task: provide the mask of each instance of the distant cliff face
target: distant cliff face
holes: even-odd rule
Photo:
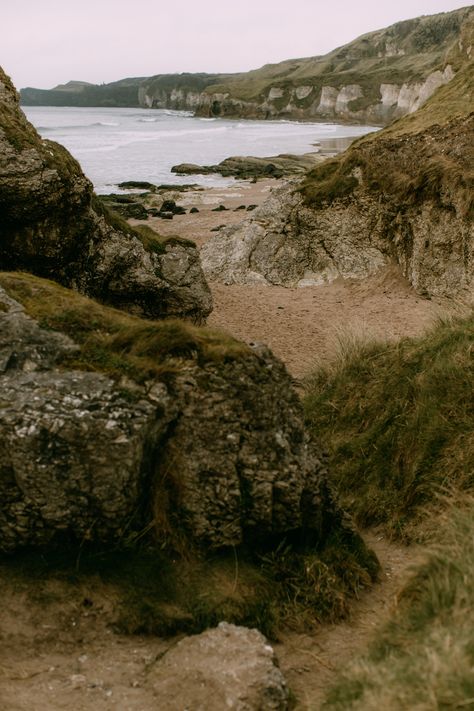
[[[190,75],[177,77],[174,84],[169,76],[158,76],[143,82],[138,92],[141,106],[160,108],[187,109],[204,116],[241,117],[252,118],[335,119],[353,122],[383,124],[417,110],[439,87],[452,79],[456,70],[471,56],[474,18],[473,10],[467,9],[398,23],[386,29],[368,34],[324,56],[286,62],[228,78],[210,77],[204,87]]]
[[[159,75],[146,79],[128,79],[99,87],[75,81],[48,92],[29,88],[21,91],[24,105],[142,106],[148,108],[188,110],[200,116],[257,118],[261,119],[334,120],[385,125],[394,119],[415,111],[429,98],[438,87],[448,82],[464,62],[472,58],[474,42],[474,10],[468,7],[460,10],[409,20],[363,36],[323,56],[291,60],[242,74],[193,74]]]
[[[149,317],[178,316],[202,322],[211,311],[212,299],[201,269],[197,250],[189,243],[171,241],[158,252],[147,250],[137,234],[125,223],[106,213],[93,193],[92,185],[84,175],[77,161],[59,144],[41,139],[19,108],[17,94],[10,80],[0,69],[0,268],[26,270],[55,280],[115,306]]]

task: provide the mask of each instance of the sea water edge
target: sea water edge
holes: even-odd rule
[[[352,139],[378,129],[377,127],[328,123],[313,123],[281,120],[271,121],[196,118],[191,112],[132,108],[36,107],[21,107],[43,138],[56,141],[65,146],[79,162],[99,194],[116,192],[118,183],[129,180],[145,181],[157,184],[198,184],[209,187],[224,187],[234,184],[234,179],[216,175],[178,176],[171,172],[171,166],[181,163],[191,163],[201,165],[213,165],[230,156],[273,156],[282,153],[300,154],[317,150],[317,144],[321,142],[326,146],[329,140],[335,149],[343,149]]]

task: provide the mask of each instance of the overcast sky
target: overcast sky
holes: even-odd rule
[[[2,2],[1,23],[0,63],[18,88],[29,86],[49,88],[72,79],[99,83],[112,81],[129,76],[148,76],[159,73],[190,72],[230,72],[243,71],[286,59],[323,54],[365,33],[411,17],[448,11],[467,5],[453,0],[399,0],[387,2],[380,0],[325,0],[205,0],[15,0]]]

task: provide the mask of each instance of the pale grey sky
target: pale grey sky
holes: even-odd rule
[[[74,79],[99,83],[112,81],[129,76],[148,76],[159,73],[190,72],[227,72],[244,71],[289,58],[323,54],[365,33],[411,17],[449,11],[467,5],[453,0],[359,0],[236,0],[230,3],[223,0],[13,0],[5,0],[1,10],[2,31],[0,64],[18,87],[32,86],[46,88]]]

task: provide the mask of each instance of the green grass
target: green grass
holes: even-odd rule
[[[186,362],[192,361],[200,364],[255,357],[248,346],[217,331],[207,328],[199,328],[178,320],[151,321],[132,316],[120,311],[100,304],[71,290],[62,287],[53,282],[29,274],[15,273],[0,273],[0,283],[12,297],[22,303],[29,315],[38,320],[43,327],[65,333],[80,345],[80,353],[66,358],[63,365],[76,368],[103,372],[117,380],[124,376],[141,383],[155,376],[171,376],[182,368]]]
[[[438,544],[431,549],[424,563],[418,566],[414,575],[399,595],[397,608],[393,617],[377,634],[367,655],[353,662],[331,690],[322,708],[326,711],[386,711],[398,711],[402,709],[438,710],[474,709],[474,627],[472,623],[474,611],[474,500],[469,496],[461,508],[448,508],[437,534]]]
[[[439,89],[423,107],[416,112],[395,122],[385,129],[357,140],[343,154],[312,169],[299,188],[307,205],[315,209],[331,204],[334,200],[348,197],[361,185],[368,193],[391,200],[399,210],[416,205],[429,200],[440,206],[459,210],[464,217],[471,217],[474,213],[474,172],[472,154],[474,87],[474,61],[463,67],[452,81]]]
[[[474,482],[474,316],[443,323],[422,338],[403,340],[395,344],[354,344],[332,366],[320,368],[308,381],[305,404],[308,424],[314,435],[329,449],[331,477],[344,506],[353,513],[358,523],[364,526],[383,524],[391,535],[405,537],[416,535],[417,526],[428,504],[433,504],[438,494],[447,489],[470,490]]]
[[[256,70],[230,77],[226,80],[209,84],[205,89],[206,93],[229,92],[232,97],[249,101],[260,100],[267,95],[270,87],[279,87],[287,90],[302,85],[312,85],[318,93],[323,85],[338,87],[351,84],[359,84],[363,88],[364,96],[372,99],[371,103],[376,103],[380,98],[380,83],[409,83],[426,78],[433,71],[444,68],[447,58],[457,70],[465,59],[458,50],[459,36],[463,36],[464,46],[468,48],[472,37],[472,10],[467,7],[452,12],[417,18],[398,23],[387,28],[363,35],[323,56],[287,60],[277,64],[268,64]],[[394,56],[385,56],[386,41],[394,42],[401,53]]]

